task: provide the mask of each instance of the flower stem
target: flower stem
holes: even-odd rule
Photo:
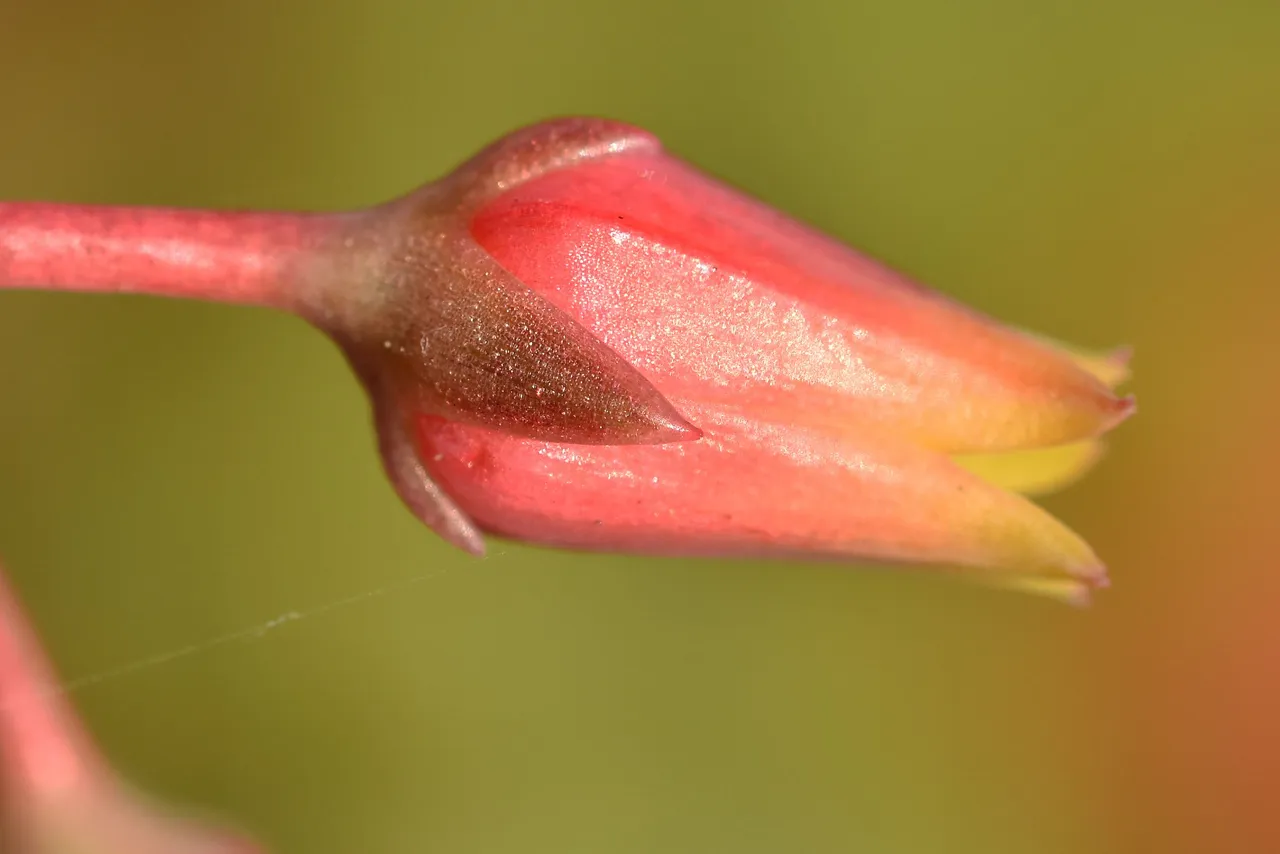
[[[72,205],[45,203],[0,203],[0,289],[31,289],[110,293],[132,293],[272,307],[290,311],[297,311],[296,267],[333,233],[339,219],[336,215],[268,212],[227,212],[185,209]]]

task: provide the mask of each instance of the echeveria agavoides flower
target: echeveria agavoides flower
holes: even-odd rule
[[[64,698],[35,634],[0,569],[0,852],[7,854],[258,854],[262,850],[253,842],[225,830],[202,825],[154,804],[119,779],[100,756]]]
[[[523,129],[493,144],[450,175],[392,202],[350,214],[229,213],[0,204],[0,285],[140,291],[270,305],[300,314],[336,339],[371,394],[384,466],[404,503],[443,537],[475,553],[483,551],[482,531],[552,546],[659,554],[804,556],[906,562],[965,568],[989,582],[1078,599],[1106,580],[1101,563],[1083,540],[1023,496],[1062,487],[1099,458],[1101,436],[1133,411],[1133,402],[1112,392],[1127,376],[1126,355],[1084,355],[1002,325],[937,294],[698,172],[638,128],[598,119],[566,119]]]
[[[322,288],[334,328],[359,317],[342,342],[372,390],[389,471],[410,507],[449,538],[478,550],[481,531],[554,546],[657,554],[806,556],[873,559],[971,568],[991,582],[1077,599],[1105,581],[1104,567],[1080,537],[1018,493],[1047,491],[1069,482],[1098,458],[1100,436],[1133,412],[1133,402],[1111,391],[1126,376],[1125,357],[1081,354],[1006,327],[938,295],[693,169],[640,129],[602,120],[570,119],[524,129],[491,146],[446,179],[367,215],[355,239],[378,249],[347,275],[360,289]],[[668,428],[618,443],[599,433],[614,418],[545,368],[559,361],[554,348],[522,343],[548,317],[570,318],[590,336],[566,335],[583,352],[619,358],[656,390],[649,420]],[[440,375],[476,392],[471,419],[414,405],[421,388],[439,390]],[[441,365],[431,356],[460,324],[475,347]],[[360,313],[340,303],[344,293],[358,294]],[[533,322],[508,308],[529,305]]]

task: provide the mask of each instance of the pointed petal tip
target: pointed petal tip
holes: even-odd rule
[[[1060,564],[1059,568],[1066,576],[1065,580],[1073,581],[1085,584],[1091,588],[1102,589],[1109,586],[1107,567],[1084,541],[1080,539],[1081,550],[1070,558],[1064,559]]]
[[[1095,592],[1109,588],[1110,583],[1103,569],[1102,574],[1093,578],[1051,577],[1039,576],[993,579],[988,580],[989,586],[997,589],[1047,598],[1078,609],[1087,609],[1093,605]]]
[[[1078,367],[1095,378],[1109,389],[1114,389],[1132,378],[1130,364],[1134,355],[1134,347],[1127,345],[1120,346],[1107,350],[1094,350],[1078,347],[1048,336],[1032,334],[1032,338],[1049,347],[1067,355]]]
[[[1135,348],[1131,345],[1126,344],[1112,348],[1105,358],[1105,362],[1114,368],[1117,372],[1123,372],[1126,379],[1130,370],[1130,365],[1135,353]]]
[[[1128,344],[1094,355],[1076,355],[1076,362],[1106,386],[1113,389],[1127,382],[1132,376],[1131,362],[1134,355],[1134,348]]]
[[[1065,351],[1079,369],[1096,381],[1096,390],[1101,400],[1100,432],[1107,432],[1135,414],[1137,406],[1135,397],[1131,394],[1120,396],[1114,390],[1131,378],[1130,363],[1134,354],[1134,348],[1126,345],[1114,348],[1109,351],[1087,351],[1043,339]]]
[[[443,538],[452,545],[460,549],[473,557],[482,558],[486,556],[487,547],[483,535],[473,527],[469,526],[462,530],[449,530],[443,534]]]
[[[1105,565],[1099,561],[1085,567],[1078,568],[1072,580],[1085,585],[1091,590],[1102,590],[1110,588],[1110,582]]]
[[[1137,413],[1137,404],[1136,397],[1132,394],[1114,398],[1110,406],[1109,416],[1104,423],[1104,431],[1110,431]]]
[[[1008,500],[1001,511],[991,510],[985,515],[991,526],[985,531],[985,553],[981,559],[970,564],[986,571],[979,573],[995,583],[1005,585],[1023,583],[1028,580],[1049,579],[1095,587],[1105,584],[1107,573],[1106,567],[1088,543],[1071,529],[1038,505],[1021,496],[1006,492]]]

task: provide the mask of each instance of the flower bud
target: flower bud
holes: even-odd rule
[[[1127,356],[1080,353],[997,323],[718,182],[668,153],[643,130],[604,120],[568,119],[524,129],[486,149],[447,178],[353,220],[351,240],[365,248],[361,281],[375,283],[332,316],[357,319],[337,335],[372,393],[388,472],[416,514],[456,543],[479,552],[484,531],[555,546],[661,554],[775,554],[885,560],[967,567],[1000,584],[1073,598],[1104,580],[1102,565],[1082,539],[1017,493],[1040,493],[1066,484],[1100,457],[1100,437],[1133,412],[1134,403],[1111,390],[1126,377]]]

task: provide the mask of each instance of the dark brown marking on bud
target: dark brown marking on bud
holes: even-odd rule
[[[654,136],[628,125],[597,119],[567,119],[520,130],[485,149],[449,176],[386,205],[352,216],[311,274],[299,276],[315,284],[306,296],[307,315],[337,341],[367,388],[374,410],[383,464],[397,492],[412,513],[450,542],[477,555],[484,550],[480,531],[432,479],[422,460],[415,425],[425,415],[480,426],[531,439],[580,444],[650,444],[695,440],[703,435],[635,368],[571,317],[516,279],[472,239],[468,225],[477,207],[521,182],[588,159],[660,148]]]
[[[342,343],[357,360],[418,414],[434,415],[542,440],[589,444],[649,444],[695,439],[700,435],[639,372],[577,322],[510,275],[467,234],[453,229],[442,232],[437,224],[434,230],[414,228],[399,251],[392,254],[379,271],[382,293],[376,328],[362,330],[359,338],[347,336]]]
[[[653,135],[628,125],[599,119],[565,119],[520,130],[486,148],[446,178],[354,220],[335,257],[331,279],[313,313],[354,360],[414,412],[487,427],[534,439],[582,444],[650,444],[697,439],[702,433],[688,423],[647,379],[587,329],[504,270],[470,235],[469,224],[475,206],[520,182],[589,159],[660,147]],[[344,276],[368,285],[346,289],[341,283]]]

